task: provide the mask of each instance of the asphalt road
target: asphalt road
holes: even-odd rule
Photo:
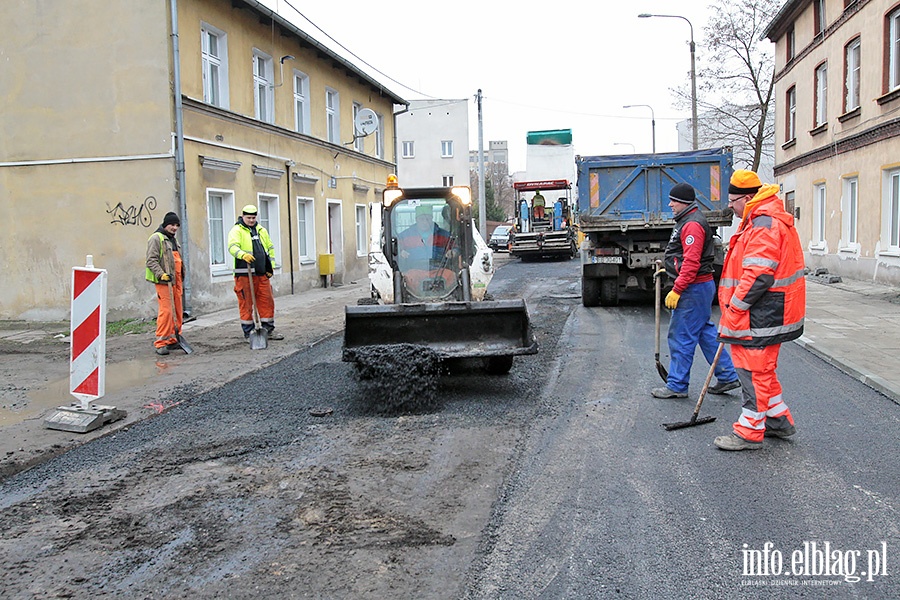
[[[653,309],[648,297],[627,298],[620,307],[585,309],[580,303],[577,262],[510,263],[501,268],[490,289],[496,297],[526,297],[541,348],[536,356],[519,357],[508,377],[491,377],[473,368],[457,370],[441,379],[441,405],[429,412],[392,416],[371,413],[350,365],[341,362],[339,336],[206,394],[188,399],[160,416],[95,441],[0,483],[0,597],[9,598],[771,598],[775,597],[900,598],[895,566],[900,545],[900,479],[896,465],[898,406],[791,343],[783,348],[780,375],[800,433],[791,441],[773,440],[756,452],[724,453],[712,446],[713,436],[727,432],[739,409],[738,395],[707,398],[702,413],[718,417],[715,423],[667,433],[660,424],[688,419],[706,368],[701,357],[695,364],[692,400],[663,401],[650,398],[648,389],[660,383],[653,361]],[[831,570],[849,575],[818,575],[808,559],[828,543]],[[782,575],[747,574],[749,556],[758,557]],[[869,575],[871,562],[884,557],[888,575]],[[811,574],[785,575],[783,570],[806,566]]]

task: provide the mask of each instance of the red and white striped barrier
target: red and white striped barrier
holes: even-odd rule
[[[82,409],[88,410],[90,401],[101,397],[105,394],[107,270],[94,268],[91,255],[88,254],[86,267],[73,267],[72,286],[71,321],[70,384],[70,393],[81,402]]]

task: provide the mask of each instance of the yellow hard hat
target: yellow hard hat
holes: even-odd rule
[[[242,214],[249,215],[256,215],[258,212],[256,205],[249,204],[245,205],[242,209]]]

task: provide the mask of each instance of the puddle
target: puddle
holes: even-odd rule
[[[16,424],[31,419],[42,417],[46,412],[59,406],[66,406],[77,401],[69,392],[70,382],[68,376],[64,379],[52,382],[41,388],[28,392],[27,401],[18,403],[25,405],[14,409],[0,408],[0,427]],[[172,365],[157,361],[153,358],[143,358],[106,365],[106,374],[105,391],[107,395],[143,384],[172,368]],[[94,402],[103,404],[103,396]]]

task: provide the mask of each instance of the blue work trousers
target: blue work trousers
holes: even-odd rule
[[[668,331],[668,341],[670,360],[667,387],[676,392],[686,393],[688,389],[692,364],[696,348],[698,343],[707,362],[712,365],[718,346],[716,340],[717,330],[711,320],[712,301],[716,290],[714,281],[690,284],[680,297],[676,309],[672,310]],[[739,379],[730,355],[724,347],[715,370],[715,376],[719,382],[730,382]]]

